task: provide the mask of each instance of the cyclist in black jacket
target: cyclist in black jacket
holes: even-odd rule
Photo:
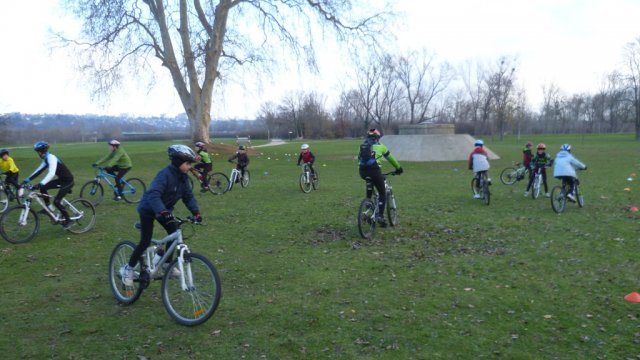
[[[72,225],[69,215],[60,202],[71,190],[74,184],[74,178],[66,165],[56,156],[49,152],[49,144],[45,141],[39,141],[34,144],[34,150],[43,161],[33,173],[23,180],[23,184],[26,184],[46,170],[49,170],[39,184],[34,185],[34,189],[39,189],[40,192],[48,195],[48,189],[58,188],[59,190],[54,199],[54,205],[60,212],[64,219],[61,223],[66,230]],[[46,205],[52,210],[49,205],[50,201],[50,197],[44,197],[43,199]]]

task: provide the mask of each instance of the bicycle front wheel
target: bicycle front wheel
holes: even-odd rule
[[[118,302],[124,305],[128,305],[136,301],[140,296],[144,288],[139,281],[140,267],[140,263],[139,261],[134,270],[134,281],[132,286],[126,286],[122,281],[124,266],[128,263],[133,252],[136,246],[133,242],[125,240],[118,243],[112,252],[109,262],[109,281],[111,289]]]
[[[250,171],[245,169],[245,171],[244,175],[241,180],[241,185],[244,189],[245,188],[249,186],[250,178]]]
[[[173,274],[174,268],[178,268],[178,259],[174,260],[166,270],[162,283],[162,299],[165,307],[170,316],[181,325],[192,326],[202,324],[210,318],[218,307],[221,295],[221,289],[220,278],[214,265],[204,256],[193,253],[186,253],[183,268],[184,272],[179,277]],[[186,285],[186,289],[182,287],[183,276]]]
[[[137,178],[131,178],[126,180],[124,184],[122,197],[126,202],[131,203],[139,203],[143,195],[146,190],[146,185],[141,179]]]
[[[228,191],[229,187],[229,178],[225,174],[218,172],[211,174],[208,178],[209,190],[212,194],[217,195],[221,195]]]
[[[90,230],[95,226],[96,218],[96,213],[95,208],[91,202],[85,199],[79,198],[70,202],[64,207],[73,222],[71,226],[67,230],[72,233],[77,234],[85,233]]]
[[[584,207],[584,198],[580,191],[579,192],[579,187],[577,184],[575,187],[575,196],[579,207],[582,208]]]
[[[363,199],[359,206],[358,215],[358,229],[360,234],[362,238],[369,239],[373,234],[375,230],[376,224],[375,214],[377,205],[369,199]]]
[[[387,191],[387,214],[389,221],[390,226],[396,226],[397,222],[397,210],[396,206],[395,197],[392,190]]]
[[[4,212],[0,218],[0,235],[8,242],[16,244],[24,243],[30,241],[38,233],[39,227],[39,218],[33,209],[29,209],[28,212],[24,204],[11,207]]]
[[[512,167],[507,167],[501,172],[500,177],[501,182],[506,185],[513,185],[517,180],[517,169]]]
[[[103,185],[96,181],[95,179],[84,184],[81,189],[80,193],[80,197],[85,199],[91,201],[94,206],[98,206],[102,202],[104,198],[104,190]]]
[[[0,192],[0,213],[4,212],[8,209],[9,205],[9,197],[5,189],[1,187]]]
[[[557,213],[561,213],[564,211],[566,204],[566,195],[564,189],[560,186],[556,186],[552,189],[551,198],[551,205],[553,210]]]
[[[300,188],[304,193],[308,193],[311,191],[312,187],[312,186],[311,182],[307,180],[307,176],[311,176],[306,173],[301,173],[300,176],[299,180]]]
[[[533,199],[537,199],[539,197],[541,188],[541,175],[533,175],[535,176],[533,185],[531,195]]]

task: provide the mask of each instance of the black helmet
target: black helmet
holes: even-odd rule
[[[39,141],[34,144],[34,151],[41,152],[46,152],[49,148],[49,144],[45,141]]]
[[[9,153],[8,149],[4,148],[3,148],[1,149],[0,150],[0,156],[4,156],[5,154],[9,154]]]
[[[173,161],[177,161],[181,163],[184,162],[197,162],[197,156],[195,152],[189,147],[185,145],[180,144],[176,144],[168,147],[168,154],[169,158]]]
[[[246,147],[244,145],[240,145],[238,148],[238,150],[246,150]]]

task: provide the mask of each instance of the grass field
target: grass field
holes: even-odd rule
[[[403,163],[405,174],[391,179],[397,197],[399,226],[377,230],[373,241],[360,240],[356,226],[356,210],[365,190],[353,159],[360,141],[310,141],[320,176],[320,190],[304,195],[297,184],[300,169],[295,166],[300,142],[259,149],[264,153],[251,159],[252,182],[248,188],[236,187],[224,196],[197,194],[205,223],[188,242],[193,251],[207,256],[216,264],[222,280],[222,300],[215,315],[202,326],[187,328],[174,323],[163,308],[158,282],[153,282],[134,305],[118,306],[107,283],[107,264],[112,247],[122,239],[139,240],[132,224],[138,220],[134,205],[107,200],[98,207],[97,227],[85,235],[72,235],[44,221],[39,235],[26,245],[13,245],[0,240],[0,320],[1,324],[0,348],[5,358],[52,359],[440,359],[502,358],[507,359],[627,359],[640,357],[640,305],[623,301],[623,295],[638,290],[639,214],[628,211],[630,206],[640,206],[634,173],[640,173],[639,147],[631,134],[600,136],[539,136],[499,141],[485,137],[485,143],[502,158],[492,162],[493,195],[490,207],[472,198],[466,162]],[[580,174],[586,205],[581,209],[571,203],[563,214],[554,214],[547,198],[523,198],[524,182],[508,187],[498,181],[500,170],[521,158],[521,146],[528,140],[546,142],[552,156],[564,141],[573,144],[574,154],[590,167]],[[52,152],[62,158],[75,173],[76,183],[72,197],[78,196],[81,185],[94,176],[90,164],[108,151],[106,144],[52,145]],[[128,175],[142,178],[148,183],[167,162],[165,150],[169,142],[140,142],[125,144],[136,168]],[[23,179],[40,163],[29,147],[12,151]],[[228,173],[231,168],[222,155],[214,156],[214,170]],[[558,183],[550,176],[549,187]]]

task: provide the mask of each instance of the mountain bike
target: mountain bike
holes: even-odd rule
[[[236,182],[239,182],[242,187],[247,187],[249,186],[250,176],[250,171],[247,169],[244,170],[244,176],[241,175],[241,171],[235,167],[231,170],[231,172],[228,179],[229,179],[229,183],[227,189],[225,192],[232,190],[233,187]],[[231,162],[234,163],[235,165],[235,162]]]
[[[502,170],[500,177],[501,182],[506,185],[512,185],[515,183],[524,179],[528,179],[528,174],[529,176],[531,170],[523,165],[519,163],[515,163],[513,167],[508,167]]]
[[[535,172],[533,176],[534,176],[532,184],[531,193],[531,195],[533,199],[537,199],[539,197],[541,189],[543,182],[542,167],[538,167]]]
[[[377,224],[378,210],[378,200],[379,195],[369,178],[366,178],[366,184],[367,192],[371,191],[372,195],[371,198],[366,198],[361,201],[358,212],[358,230],[362,238],[369,239],[373,236]],[[390,226],[396,226],[397,222],[397,207],[392,187],[387,179],[388,175],[394,176],[398,173],[394,172],[384,173],[383,176],[385,181],[386,203],[386,211]]]
[[[104,181],[112,190],[115,194],[117,192],[117,188],[111,180],[116,178],[116,176],[105,171],[104,167],[98,167],[96,170],[96,175],[94,179],[84,184],[81,189],[80,193],[80,197],[91,201],[96,207],[104,200],[104,188],[101,182]],[[139,203],[146,189],[146,185],[141,179],[133,177],[134,178],[125,179],[123,178],[119,181],[123,184],[122,197],[127,203]]]
[[[312,189],[317,191],[319,184],[319,177],[316,169],[312,176],[309,164],[304,163],[302,168],[302,172],[299,179],[300,189],[305,193],[309,193]]]
[[[11,206],[0,218],[0,235],[7,241],[16,244],[28,242],[35,237],[39,230],[40,224],[39,213],[44,214],[51,220],[52,224],[63,224],[64,218],[55,207],[50,208],[44,203],[44,198],[52,198],[52,196],[35,191],[32,185],[25,185],[23,188],[26,192],[23,203],[19,205]],[[90,201],[80,198],[69,201],[64,197],[61,202],[68,214],[73,224],[65,229],[71,233],[80,234],[89,231],[95,226],[96,218],[96,213],[93,205]],[[38,212],[34,211],[32,207],[34,201],[43,209]]]
[[[488,177],[487,171],[481,171],[479,178],[475,175],[471,181],[471,188],[474,195],[479,193],[479,198],[484,201],[486,205],[490,204],[491,193],[490,190],[491,181]]]
[[[4,173],[0,173],[0,214],[7,210],[11,201],[16,201],[17,205],[21,203],[21,198],[20,189],[11,184],[6,182],[6,176]]]
[[[568,197],[571,192],[571,187],[569,183],[563,178],[561,186],[554,186],[551,193],[551,205],[553,210],[557,213],[561,213],[565,210],[567,202],[576,202],[580,208],[584,207],[584,198],[580,191],[579,187],[580,181],[576,176],[575,183],[575,191],[574,195],[575,201]]]
[[[186,223],[196,224],[192,218],[182,219],[175,217],[178,227],[177,231],[160,240],[152,240],[151,246],[146,249],[134,270],[134,281],[132,286],[127,286],[122,282],[124,265],[127,264],[136,246],[132,241],[124,240],[117,244],[113,250],[109,262],[109,281],[112,292],[118,301],[126,306],[138,300],[142,293],[164,268],[161,286],[161,294],[164,306],[170,316],[181,325],[192,326],[201,324],[208,320],[217,309],[221,295],[221,285],[219,276],[215,267],[206,257],[192,252],[184,242],[183,232],[181,226]],[[168,250],[163,253],[157,249],[169,242],[173,242]],[[175,250],[176,255],[175,259],[169,263],[168,259]]]

